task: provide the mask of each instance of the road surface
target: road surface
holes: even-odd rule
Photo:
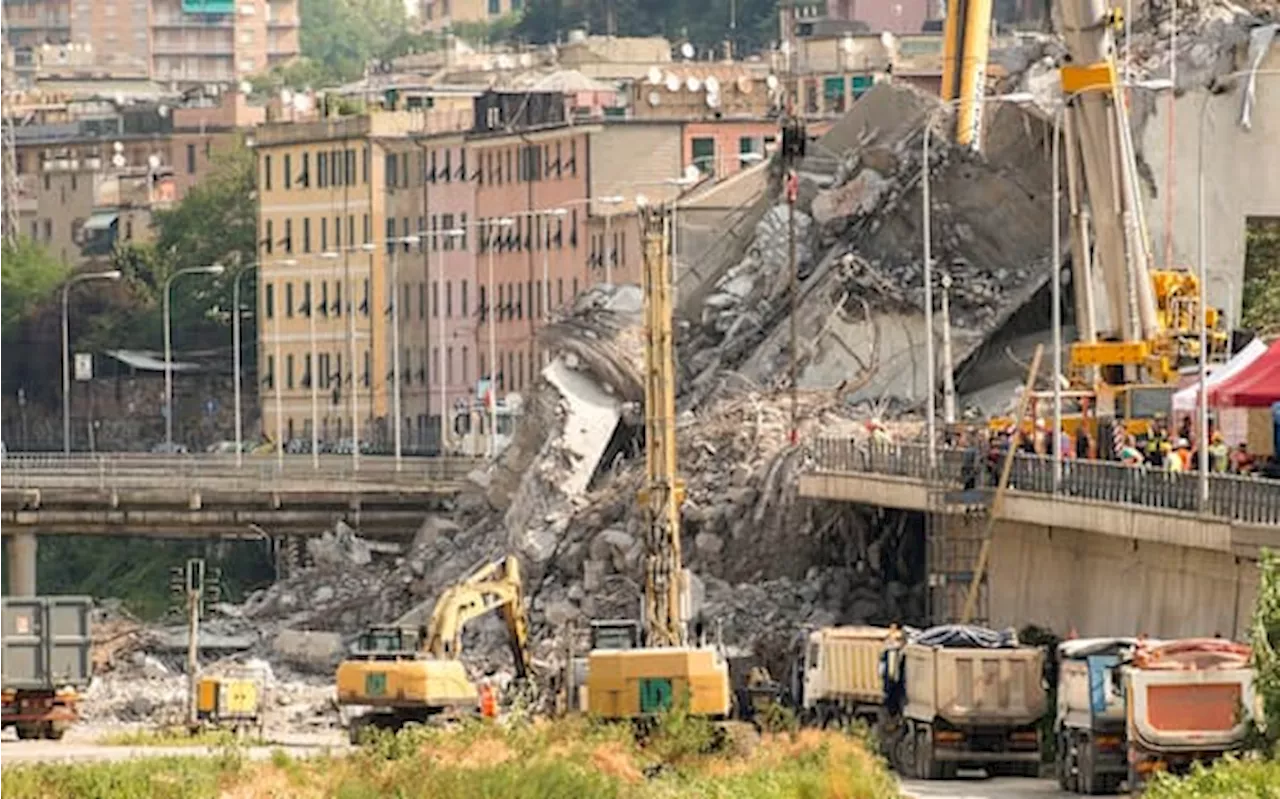
[[[63,741],[18,741],[6,736],[0,744],[0,769],[22,764],[39,763],[113,761],[151,757],[185,756],[190,757],[212,756],[219,752],[218,747],[198,746],[148,746],[103,744],[88,736],[74,736],[74,728]],[[243,753],[250,759],[266,759],[277,749],[295,757],[319,754],[326,750],[340,752],[349,748],[344,735],[316,733],[312,734],[284,734],[272,737],[271,744],[244,748]]]
[[[1076,795],[1061,791],[1054,779],[1004,778],[987,779],[980,777],[969,779],[963,778],[945,781],[929,781],[906,779],[901,781],[904,795],[913,799],[1024,799],[1057,799],[1069,797],[1077,799]]]

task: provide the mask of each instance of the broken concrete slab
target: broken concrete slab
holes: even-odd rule
[[[316,670],[332,669],[341,661],[346,652],[341,634],[331,632],[325,632],[285,629],[279,631],[272,642],[272,651],[276,658],[296,668]]]

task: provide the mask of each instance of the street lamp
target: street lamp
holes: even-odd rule
[[[925,311],[927,380],[926,387],[926,421],[928,445],[928,462],[931,472],[936,465],[937,455],[936,426],[936,367],[934,349],[931,234],[930,157],[931,130],[935,120],[943,112],[961,102],[966,98],[957,98],[935,108],[929,115],[924,128],[922,150],[922,197],[923,271]],[[1033,94],[1025,92],[1016,92],[986,98],[986,102],[1022,104],[1034,100]]]
[[[241,367],[241,319],[240,286],[241,278],[259,266],[255,263],[244,267],[236,276],[233,282],[233,310],[232,314],[233,340],[233,369],[235,416],[234,424],[235,432],[236,462],[237,468],[243,464],[243,437]]]
[[[416,245],[422,240],[416,235],[409,235],[399,238],[388,239],[387,243],[392,245],[391,267],[392,271],[391,280],[392,284],[391,299],[393,367],[393,414],[394,463],[396,471],[400,471],[402,462],[401,383],[399,296],[400,290],[398,266],[398,253],[401,245]]]
[[[63,454],[70,454],[70,385],[69,320],[69,292],[71,287],[78,283],[91,280],[119,280],[123,274],[118,269],[100,272],[86,273],[73,276],[64,284],[62,294],[62,350],[63,426]]]
[[[489,458],[496,458],[497,415],[496,410],[497,395],[496,388],[497,363],[496,358],[496,336],[495,289],[494,254],[492,238],[492,228],[506,228],[514,225],[514,219],[509,216],[489,220],[486,226],[486,247],[488,251],[488,286],[487,311],[489,330],[489,370],[490,402],[490,428],[488,440]],[[442,440],[441,447],[445,444]]]
[[[176,278],[185,274],[195,274],[220,275],[226,270],[219,263],[214,265],[188,267],[175,272],[167,278],[164,284],[163,308],[164,324],[165,374],[166,446],[166,453],[173,454],[173,422],[174,410],[173,406],[171,340],[171,287]]]

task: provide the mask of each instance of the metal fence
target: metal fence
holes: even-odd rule
[[[234,454],[159,455],[142,453],[80,454],[21,454],[6,454],[0,464],[0,486],[7,488],[196,488],[240,490],[269,490],[276,488],[322,487],[329,490],[362,490],[427,489],[462,480],[484,461],[470,458],[402,458],[398,468],[393,456],[361,456],[358,468],[350,456],[323,455],[315,462],[310,455],[286,455],[281,461],[273,454],[248,456],[238,466]]]
[[[1210,475],[1208,501],[1201,503],[1199,474],[1192,472],[1172,473],[1146,467],[1131,467],[1112,461],[1090,460],[1064,460],[1061,478],[1055,487],[1053,459],[1042,456],[1017,454],[1011,471],[1009,486],[1012,490],[1153,508],[1192,512],[1251,524],[1280,525],[1280,482],[1263,478],[1231,475]],[[929,480],[957,488],[977,489],[996,485],[1002,463],[989,463],[984,451],[941,447],[937,451],[937,466],[930,472],[927,447],[919,444],[880,446],[845,438],[823,438],[814,443],[814,467],[822,471],[870,473]]]

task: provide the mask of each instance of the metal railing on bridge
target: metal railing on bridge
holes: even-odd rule
[[[349,455],[321,455],[316,463],[310,455],[286,455],[281,462],[274,454],[249,456],[238,466],[234,454],[198,454],[184,455],[137,453],[70,454],[52,453],[8,453],[0,464],[0,487],[13,489],[77,487],[107,489],[134,488],[213,489],[267,491],[278,488],[314,487],[326,490],[424,489],[460,481],[484,461],[468,458],[414,457],[402,458],[398,469],[393,456],[361,456],[358,469]]]
[[[1012,490],[1159,509],[1183,511],[1250,524],[1280,525],[1280,482],[1259,477],[1210,475],[1208,502],[1201,504],[1198,473],[1192,472],[1168,472],[1143,466],[1135,468],[1111,461],[1070,459],[1063,462],[1062,476],[1055,487],[1053,460],[1044,456],[1016,454],[1008,486]],[[847,438],[820,438],[813,447],[814,467],[821,471],[881,474],[929,481],[931,476],[927,447],[919,444],[874,445]],[[989,463],[984,451],[945,447],[937,449],[937,464],[932,473],[932,481],[961,490],[978,490],[996,485],[1000,465]]]

